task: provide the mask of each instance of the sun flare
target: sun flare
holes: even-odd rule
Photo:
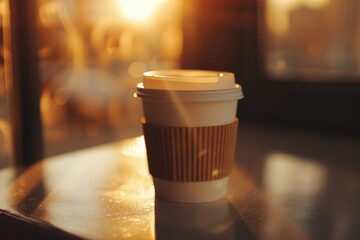
[[[167,0],[118,0],[118,5],[124,17],[125,18],[132,21],[136,22],[140,22],[145,21],[151,18],[157,8],[165,2]]]

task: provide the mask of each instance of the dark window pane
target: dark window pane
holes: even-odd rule
[[[265,20],[266,34],[266,68],[267,72],[272,78],[280,80],[297,79],[316,81],[360,81],[360,2],[356,0],[266,0]]]

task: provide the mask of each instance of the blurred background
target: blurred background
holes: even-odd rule
[[[283,125],[320,131],[330,134],[359,134],[360,72],[360,4],[357,0],[196,0],[189,1],[183,0],[37,0],[28,11],[33,11],[36,16],[36,26],[29,25],[37,39],[37,66],[41,91],[39,95],[44,156],[48,156],[125,138],[141,135],[140,117],[141,113],[140,103],[133,96],[137,83],[141,81],[142,73],[149,70],[171,68],[212,69],[235,72],[237,80],[243,87],[246,99],[239,104],[239,116],[242,121],[253,123]],[[12,143],[9,96],[13,74],[17,66],[12,66],[11,57],[13,53],[9,32],[10,16],[13,9],[9,0],[0,0],[0,43],[1,47],[0,78],[0,168],[10,164]]]

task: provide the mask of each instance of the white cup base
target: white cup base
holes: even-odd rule
[[[178,182],[165,180],[157,178],[153,178],[155,190],[155,194],[158,198],[169,201],[183,203],[196,203],[207,202],[217,200],[226,196],[228,187],[228,177],[210,181],[196,182]]]

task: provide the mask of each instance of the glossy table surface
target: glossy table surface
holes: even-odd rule
[[[27,239],[28,235],[33,238],[70,239],[260,239],[360,239],[360,143],[359,139],[331,136],[297,130],[254,126],[244,126],[240,124],[235,165],[230,178],[230,184],[227,197],[213,202],[198,204],[180,204],[163,201],[154,197],[154,190],[151,177],[148,172],[143,137],[138,137],[60,155],[42,160],[26,169],[8,168],[0,169],[0,239]]]

